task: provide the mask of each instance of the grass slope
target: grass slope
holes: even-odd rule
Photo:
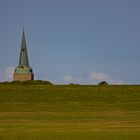
[[[54,86],[36,85],[32,86],[12,85],[0,85],[0,140],[94,140],[139,140],[140,138],[140,86]]]

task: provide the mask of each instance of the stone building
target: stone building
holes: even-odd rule
[[[34,76],[32,68],[29,66],[28,56],[27,51],[26,42],[24,30],[23,31],[22,37],[21,48],[20,53],[19,64],[15,69],[15,71],[13,75],[13,80],[16,81],[21,81],[34,80]]]

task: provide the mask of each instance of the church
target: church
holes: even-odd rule
[[[34,76],[33,71],[29,64],[28,57],[27,49],[26,44],[26,42],[24,30],[23,31],[22,38],[21,47],[19,60],[19,64],[15,69],[13,76],[13,80],[16,81],[21,81],[34,80]]]

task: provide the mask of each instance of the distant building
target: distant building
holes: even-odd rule
[[[19,65],[17,66],[13,75],[13,80],[16,81],[21,81],[34,80],[34,76],[32,68],[29,66],[28,56],[27,52],[26,43],[24,29],[23,32],[21,45],[20,56],[19,61]]]

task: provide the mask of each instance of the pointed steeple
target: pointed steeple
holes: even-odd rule
[[[28,55],[27,53],[26,42],[24,30],[23,28],[22,40],[21,45],[20,56],[19,60],[19,64],[15,69],[15,71],[13,75],[13,80],[18,81],[34,80],[34,76],[32,68],[29,66]]]
[[[22,40],[21,45],[20,57],[19,62],[19,66],[29,66],[28,55],[27,53],[26,42],[24,30],[23,28]]]

